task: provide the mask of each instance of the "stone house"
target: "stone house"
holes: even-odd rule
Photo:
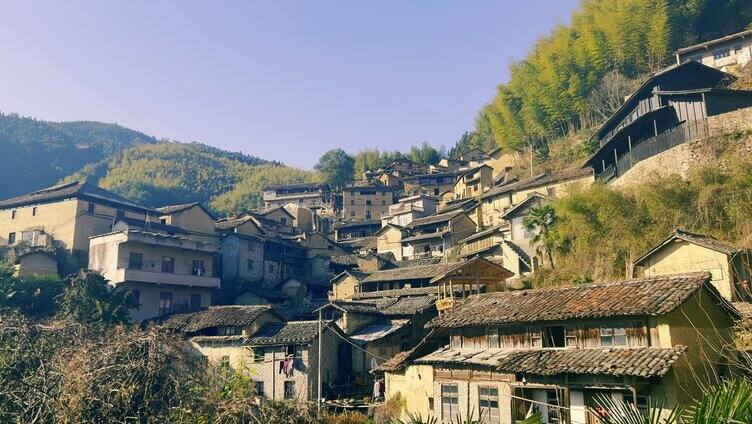
[[[443,257],[446,251],[458,244],[465,238],[474,233],[476,229],[476,223],[461,210],[456,210],[451,212],[436,214],[414,220],[404,227],[409,233],[408,237],[402,238],[401,242],[403,250],[402,257],[408,259],[417,259],[427,257]]]
[[[49,275],[58,276],[58,262],[54,255],[46,251],[38,249],[34,249],[27,252],[22,253],[15,257],[14,263],[13,267],[14,271],[13,275],[17,277],[24,277],[34,275],[45,276]]]
[[[326,257],[347,255],[349,252],[345,247],[337,242],[329,236],[318,232],[310,232],[308,233],[303,233],[296,237],[295,239],[299,244],[307,249],[309,257],[319,256]]]
[[[445,168],[450,171],[456,171],[468,166],[468,162],[463,160],[455,159],[444,158],[439,161],[439,165]]]
[[[441,314],[426,325],[437,334],[449,334],[449,344],[437,349],[426,342],[384,364],[387,397],[404,392],[413,398],[406,411],[424,416],[433,415],[446,422],[470,411],[476,419],[480,416],[488,423],[515,423],[537,410],[543,413],[543,423],[579,423],[598,422],[590,409],[596,396],[603,395],[634,404],[637,408],[647,408],[648,397],[665,400],[665,408],[686,404],[703,392],[701,388],[718,382],[728,371],[726,357],[733,342],[732,324],[739,314],[716,291],[705,272],[548,289],[507,291],[472,296]]]
[[[391,223],[387,223],[378,231],[374,235],[376,238],[376,249],[377,253],[382,254],[391,253],[397,261],[403,260],[402,240],[407,236],[407,232],[402,226]]]
[[[23,243],[33,246],[48,246],[53,239],[58,241],[67,249],[86,254],[89,250],[89,238],[94,235],[108,233],[115,218],[122,217],[158,222],[159,213],[151,209],[143,207],[120,196],[87,182],[72,182],[43,189],[23,195],[0,201],[0,246],[5,246]]]
[[[283,206],[288,203],[293,203],[312,208],[328,207],[332,202],[330,186],[324,183],[300,183],[298,184],[268,186],[263,189],[264,208],[271,208],[277,206]]]
[[[584,166],[594,168],[598,180],[607,181],[620,177],[639,162],[686,142],[701,139],[708,136],[707,118],[752,106],[752,92],[722,88],[725,83],[734,79],[731,75],[694,61],[688,61],[664,69],[655,73],[632,94],[626,100],[596,132],[591,141],[599,143],[597,151],[585,162]]]
[[[127,218],[122,218],[115,221],[111,232],[90,237],[89,262],[88,268],[100,272],[114,287],[133,291],[139,303],[138,307],[130,311],[131,321],[138,322],[177,311],[205,307],[210,305],[213,290],[220,287],[218,265],[215,261],[219,246],[215,243],[207,242],[192,238],[177,227]]]
[[[722,37],[678,49],[675,53],[677,64],[689,61],[692,61],[727,72],[731,72],[736,71],[743,67],[752,60],[752,29],[748,29],[734,34],[730,34]]]
[[[369,274],[356,268],[354,269],[344,271],[337,275],[331,280],[332,288],[328,295],[328,299],[331,301],[339,301],[351,299],[355,293],[357,293],[361,281]]]
[[[725,299],[735,302],[752,300],[752,291],[749,284],[752,279],[752,252],[745,249],[740,249],[730,244],[707,236],[676,229],[667,238],[634,261],[635,272],[650,277],[673,274],[681,272],[709,272],[714,286]]]
[[[188,236],[210,242],[218,242],[218,238],[215,226],[216,217],[201,203],[196,202],[185,204],[164,206],[157,209],[161,223],[181,228]]]
[[[459,199],[477,197],[481,195],[488,189],[494,185],[493,168],[487,165],[480,165],[480,166],[463,171],[458,174],[452,188],[455,199]]]
[[[277,205],[257,213],[262,217],[268,220],[274,221],[277,225],[274,225],[278,232],[289,234],[297,233],[295,226],[295,216],[290,213],[283,205]]]
[[[500,147],[488,153],[486,157],[482,159],[482,163],[489,166],[493,169],[493,174],[496,179],[503,177],[512,169],[515,167],[517,162],[521,159],[519,153],[514,151],[508,152]]]
[[[342,217],[345,219],[350,219],[358,221],[377,219],[381,219],[382,214],[388,210],[389,206],[395,203],[397,187],[376,185],[378,186],[350,186],[343,188],[342,193],[343,198]]]
[[[313,209],[294,203],[286,203],[283,207],[292,217],[292,225],[295,230],[294,233],[308,233],[325,231],[324,230],[326,226],[324,222],[326,219],[318,214],[319,209]]]
[[[404,188],[404,192],[409,195],[424,194],[432,196],[438,196],[452,189],[457,176],[457,171],[446,171],[444,172],[437,172],[433,173],[419,174],[408,176],[403,179]]]
[[[247,236],[264,233],[259,223],[252,215],[244,213],[220,219],[215,222],[215,231],[221,236],[229,234],[238,234]]]
[[[379,171],[374,178],[380,184],[385,186],[402,188],[403,184],[402,179],[397,175],[384,171]]]
[[[398,159],[387,165],[382,170],[403,178],[409,175],[424,174],[428,172],[429,168],[429,164],[415,162],[408,159]]]
[[[386,212],[382,213],[381,220],[383,226],[389,223],[401,226],[405,226],[415,219],[424,217],[436,213],[437,207],[438,199],[429,195],[420,194],[399,199],[396,203],[389,206]]]
[[[481,160],[487,157],[487,153],[478,148],[471,148],[459,156],[458,159],[465,162],[476,161]]]

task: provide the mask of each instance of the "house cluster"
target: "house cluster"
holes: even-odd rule
[[[399,395],[408,401],[404,414],[434,416],[445,422],[478,418],[487,423],[514,423],[540,411],[546,423],[596,423],[600,419],[590,406],[602,395],[646,409],[649,396],[665,399],[665,408],[688,403],[703,387],[735,372],[734,324],[749,311],[752,253],[707,236],[678,230],[633,263],[634,275],[628,280],[543,289],[525,288],[524,277],[541,266],[533,240],[536,230],[524,222],[530,211],[589,184],[614,182],[638,162],[704,134],[706,118],[752,106],[752,93],[718,87],[731,77],[721,69],[727,61],[694,60],[696,55],[739,42],[749,50],[748,32],[677,52],[678,64],[656,73],[631,95],[595,135],[599,147],[583,167],[516,177],[517,152],[469,150],[459,157],[432,165],[399,159],[336,191],[321,182],[266,187],[263,191],[264,208],[218,217],[200,202],[149,209],[87,182],[71,182],[0,201],[0,245],[13,251],[17,275],[56,274],[59,266],[52,247],[66,249],[87,260],[86,268],[102,273],[113,286],[134,292],[140,305],[130,312],[134,323],[159,323],[182,335],[194,353],[236,369],[249,369],[259,397],[271,399],[330,400],[363,396],[373,401]]]

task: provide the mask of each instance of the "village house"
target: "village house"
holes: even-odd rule
[[[180,227],[185,233],[191,237],[210,242],[218,242],[218,239],[215,226],[216,217],[201,203],[196,202],[187,204],[171,205],[158,208],[160,222],[164,224],[176,227]]]
[[[369,219],[371,220],[349,222],[345,222],[335,225],[334,228],[335,241],[339,243],[345,243],[349,241],[371,237],[381,228],[381,222],[377,219]]]
[[[738,248],[728,243],[706,236],[677,229],[664,240],[639,258],[634,261],[635,272],[647,277],[651,277],[674,274],[682,272],[709,272],[712,278],[712,283],[722,296],[726,299],[733,302],[748,301],[752,300],[752,291],[749,284],[752,279],[752,251]]]
[[[245,213],[235,215],[220,219],[215,222],[215,231],[221,236],[229,234],[237,234],[246,235],[263,234],[264,232],[256,219],[252,215]]]
[[[389,223],[401,226],[405,226],[415,219],[424,217],[435,213],[437,209],[437,204],[438,200],[434,197],[423,194],[400,198],[395,204],[389,206],[387,211],[383,213],[381,217],[382,225],[385,225]]]
[[[488,189],[494,185],[493,170],[489,165],[482,165],[465,171],[460,172],[457,176],[452,188],[455,199],[459,199],[475,197],[482,195]]]
[[[436,214],[414,220],[404,227],[410,235],[401,240],[403,250],[402,257],[408,259],[417,259],[425,257],[443,257],[445,252],[476,231],[476,223],[461,210],[456,210],[451,212]]]
[[[457,176],[457,171],[448,171],[446,172],[440,172],[414,175],[408,176],[403,179],[404,187],[404,191],[407,195],[426,194],[432,196],[438,196],[447,191],[452,190]]]
[[[504,178],[516,165],[520,158],[518,153],[514,151],[507,151],[500,147],[488,153],[485,158],[481,159],[481,163],[490,166],[493,170],[494,179]]]
[[[382,185],[391,187],[402,188],[403,184],[402,178],[400,176],[384,171],[380,171],[372,178],[377,182]]]
[[[584,167],[593,167],[599,180],[607,181],[621,176],[637,163],[683,143],[708,136],[706,118],[752,106],[752,92],[722,88],[722,84],[734,78],[730,75],[692,60],[656,72],[632,94],[626,100],[620,108],[599,128],[593,137],[598,143],[598,149],[585,163]]]
[[[428,164],[415,162],[408,159],[397,159],[383,168],[383,171],[396,175],[403,178],[409,175],[424,174],[428,172],[429,166]]]
[[[599,422],[590,410],[596,397],[602,395],[630,403],[641,409],[647,407],[649,397],[665,401],[664,408],[685,405],[702,393],[701,387],[715,384],[729,372],[727,356],[733,343],[732,323],[738,316],[735,310],[723,300],[710,282],[710,274],[695,273],[548,289],[505,291],[472,296],[446,310],[426,325],[437,334],[449,334],[449,345],[436,349],[426,342],[384,364],[387,399],[399,393],[408,396],[407,412],[425,417],[432,415],[444,421],[482,417],[489,424],[518,422],[534,411],[542,412],[544,423],[590,423]]]
[[[498,263],[478,256],[470,259],[455,263],[453,267],[446,269],[440,274],[430,280],[430,284],[437,287],[438,298],[436,302],[436,308],[439,314],[454,307],[456,303],[463,301],[472,294],[489,293],[508,290],[509,286],[505,280],[513,276],[512,272]]]
[[[476,161],[481,160],[487,157],[487,153],[478,148],[471,148],[459,156],[458,159],[465,162]]]
[[[463,168],[468,167],[468,162],[457,159],[443,158],[439,161],[439,165],[445,168],[449,171],[457,171]]]
[[[311,232],[301,234],[294,239],[307,250],[310,259],[316,256],[327,257],[347,255],[349,252],[345,247],[337,242],[329,236],[318,232]]]
[[[89,238],[94,235],[108,233],[115,218],[124,217],[158,222],[158,212],[141,206],[120,196],[87,182],[72,182],[43,189],[23,195],[0,201],[0,246],[9,246],[23,243],[33,246],[49,246],[55,239],[67,249],[83,253],[89,253]]]
[[[31,249],[14,257],[13,272],[14,277],[23,277],[35,275],[42,276],[58,276],[58,261],[52,253],[36,248]]]
[[[508,225],[491,227],[476,233],[463,240],[459,247],[459,258],[467,259],[476,256],[490,260],[501,265],[514,274],[505,282],[510,283],[528,274],[538,267],[538,260],[516,242],[510,239],[510,228]]]
[[[675,53],[677,64],[689,61],[692,61],[727,72],[731,72],[736,71],[743,67],[752,60],[752,29],[748,29],[740,32],[678,49]]]
[[[390,253],[394,256],[395,260],[400,261],[404,259],[403,255],[402,240],[407,236],[407,232],[403,226],[391,223],[387,223],[378,231],[374,235],[376,238],[376,252],[380,254]]]
[[[389,206],[395,203],[398,188],[387,186],[349,186],[342,189],[342,194],[343,198],[342,217],[345,219],[352,219],[358,221],[377,219],[381,218],[382,214],[388,210]]]
[[[289,213],[292,218],[292,226],[294,230],[293,233],[307,233],[327,231],[326,218],[322,216],[312,209],[295,203],[286,203],[283,207],[287,213]]]
[[[280,233],[291,234],[299,232],[295,225],[295,216],[290,213],[285,207],[285,205],[281,205],[279,206],[274,206],[259,212],[256,214],[267,220],[273,221],[276,224],[272,224],[276,231]],[[269,221],[263,221],[262,224]]]
[[[253,381],[256,395],[262,398],[277,400],[291,399],[303,402],[315,400],[317,396],[319,321],[298,321],[282,322],[279,316],[267,306],[233,306],[211,307],[204,311],[169,318],[162,325],[171,326],[189,337],[188,342],[194,352],[217,364],[223,364],[247,375]],[[351,352],[347,337],[333,324],[324,321],[322,328],[322,393],[330,394],[341,382],[346,381],[350,367],[342,365],[351,361]]]
[[[264,208],[271,208],[277,206],[283,206],[288,203],[293,203],[312,208],[328,207],[332,203],[330,186],[324,183],[300,183],[296,184],[271,186],[263,188]]]
[[[357,293],[374,292],[407,288],[429,287],[431,279],[443,274],[447,270],[455,267],[458,263],[433,263],[417,265],[404,266],[372,272],[359,281],[359,282],[354,288],[354,293],[348,294],[349,298],[354,298]]]
[[[137,322],[177,311],[205,307],[211,304],[212,291],[220,287],[217,258],[218,244],[190,238],[179,227],[127,218],[120,218],[114,222],[111,232],[91,236],[88,268],[100,272],[115,288],[133,291],[140,305],[130,312],[131,321]]]

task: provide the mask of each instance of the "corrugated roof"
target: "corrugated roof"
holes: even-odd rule
[[[114,193],[87,182],[76,182],[68,183],[54,186],[0,201],[0,209],[16,207],[31,204],[37,204],[61,200],[74,197],[79,198],[85,198],[107,202],[142,211],[146,213],[158,214],[155,210],[147,208]]]
[[[607,283],[582,285],[570,287],[500,292],[471,296],[460,304],[428,323],[426,327],[457,328],[470,326],[497,325],[565,320],[584,318],[601,318],[605,317],[659,315],[669,312],[683,303],[690,296],[704,286],[712,289],[708,283],[711,276],[707,273],[693,273],[689,274],[634,279]]]
[[[680,345],[672,348],[657,348],[653,347],[633,348],[553,349],[477,349],[465,348],[453,349],[446,347],[415,360],[414,363],[421,364],[471,365],[484,367],[505,373],[522,373],[547,376],[565,374],[629,376],[648,378],[664,376],[687,349]]]

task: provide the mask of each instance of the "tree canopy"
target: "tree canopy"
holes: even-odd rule
[[[322,176],[323,181],[328,183],[332,188],[341,188],[354,178],[354,169],[355,159],[342,149],[336,148],[325,152],[320,158],[315,168]]]

